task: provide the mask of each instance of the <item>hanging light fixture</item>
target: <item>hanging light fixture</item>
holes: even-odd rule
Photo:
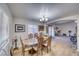
[[[40,14],[42,17],[40,19],[41,24],[42,23],[46,23],[48,20],[47,14],[48,12],[48,7],[47,9],[45,5],[42,5],[41,12],[40,10]]]
[[[42,16],[42,18],[40,18],[40,22],[47,22],[48,20],[49,19],[45,16]]]

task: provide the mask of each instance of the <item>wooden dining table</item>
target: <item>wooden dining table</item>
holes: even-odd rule
[[[27,39],[23,41],[25,45],[29,46],[27,47],[32,47],[38,44],[38,39],[34,38],[30,39]],[[48,37],[43,36],[44,38],[43,42],[46,42]]]
[[[32,48],[28,51],[36,51],[34,47],[38,45],[38,39],[34,38],[30,39],[28,39],[23,41],[25,46],[25,47],[29,47]],[[47,37],[43,36],[44,38],[43,42],[46,42],[47,41]],[[32,52],[31,54],[33,54]]]

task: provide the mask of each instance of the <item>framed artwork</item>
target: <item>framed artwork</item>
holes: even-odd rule
[[[43,25],[39,25],[39,31],[44,31],[44,26]]]
[[[15,24],[15,32],[25,32],[25,25],[19,24]]]

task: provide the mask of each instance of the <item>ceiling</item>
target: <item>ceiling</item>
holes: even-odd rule
[[[79,4],[77,3],[9,3],[7,4],[11,12],[14,17],[19,17],[31,20],[39,21],[40,18],[44,15],[48,17],[49,21],[50,22],[59,18],[70,16],[79,14]]]

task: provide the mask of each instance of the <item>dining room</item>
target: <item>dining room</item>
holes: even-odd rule
[[[0,4],[0,34],[1,32],[0,36],[1,40],[0,38],[0,55],[3,56],[5,55],[10,56],[74,56],[72,55],[78,56],[79,54],[78,49],[79,51],[79,46],[78,42],[79,43],[78,37],[79,31],[78,33],[79,27],[79,22],[78,24],[79,15],[77,15],[79,11],[78,10],[79,6],[78,6],[79,4],[75,4],[73,3],[69,4],[65,3],[66,4],[58,3],[3,3],[5,4]]]
[[[71,30],[72,30],[73,33],[74,31],[73,35],[73,37],[75,32],[76,34],[76,28],[75,30],[76,24],[75,22],[71,20],[72,21],[65,21],[63,22],[59,21],[62,23],[57,22],[56,21],[54,25],[54,22],[52,26],[52,24],[47,25],[46,23],[39,22],[41,23],[34,23],[33,21],[31,22],[24,20],[26,19],[20,19],[22,20],[16,18],[14,21],[15,22],[14,25],[15,29],[15,33],[13,34],[12,43],[13,41],[12,45],[11,52],[10,50],[12,57],[13,55],[15,56],[19,55],[17,56],[47,56],[45,55],[50,56],[65,55],[78,55],[78,54],[77,50],[76,52],[77,46],[78,45],[74,44],[73,43],[70,39],[68,31]],[[59,27],[59,31],[61,29],[62,34],[61,35],[56,35],[58,34],[54,31],[56,31],[56,27]],[[65,35],[63,35],[63,32],[67,34],[67,36]],[[62,28],[58,26],[63,26]],[[66,26],[65,28],[63,27]],[[17,21],[15,20],[17,19]],[[21,30],[22,28],[22,32]],[[24,28],[24,32],[23,30]],[[65,29],[62,29],[63,28]]]

